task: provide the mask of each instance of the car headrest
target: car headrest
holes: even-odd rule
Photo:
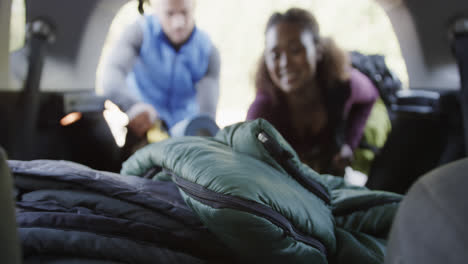
[[[419,179],[410,189],[401,204],[394,221],[389,241],[386,262],[387,264],[402,263],[465,263],[468,258],[468,231],[466,227],[468,220],[468,205],[466,196],[468,185],[468,178],[466,173],[468,169],[468,159],[463,159],[432,171]]]

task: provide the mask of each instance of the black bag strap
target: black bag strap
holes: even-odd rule
[[[462,113],[464,133],[465,151],[466,156],[468,153],[468,18],[464,18],[457,21],[453,29],[453,42],[452,44],[453,52],[457,61],[460,74],[461,83],[460,96],[460,102]]]

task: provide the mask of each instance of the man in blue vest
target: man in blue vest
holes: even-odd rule
[[[111,46],[110,54],[104,58],[102,71],[99,83],[107,97],[117,104],[130,117],[128,127],[137,137],[143,137],[157,120],[162,120],[169,130],[180,122],[201,114],[215,118],[219,92],[219,82],[220,60],[218,51],[211,41],[207,34],[195,26],[194,16],[195,0],[149,0],[153,13],[144,15],[138,20],[125,29],[119,40]],[[140,0],[140,12],[143,1]]]

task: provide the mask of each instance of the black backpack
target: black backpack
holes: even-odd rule
[[[374,55],[365,55],[361,53],[353,50],[350,54],[351,63],[353,67],[357,69],[364,74],[371,80],[378,90],[381,98],[386,106],[388,111],[390,112],[390,106],[396,102],[397,97],[396,96],[397,91],[402,88],[402,84],[400,80],[387,66],[385,62],[385,56],[376,54]]]

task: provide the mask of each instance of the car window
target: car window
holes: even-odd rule
[[[377,53],[385,55],[387,64],[397,75],[402,80],[404,88],[408,86],[408,78],[406,69],[394,31],[383,9],[374,0],[357,0],[353,1],[345,0],[324,1],[316,0],[226,0],[205,0],[197,2],[196,16],[197,26],[208,32],[220,52],[222,65],[221,74],[221,92],[217,116],[217,122],[222,127],[245,119],[246,112],[255,95],[254,82],[254,76],[259,57],[262,53],[264,40],[264,30],[268,17],[275,11],[283,11],[294,6],[311,10],[316,16],[320,24],[323,35],[333,37],[341,47],[347,50],[356,50],[364,53],[373,54]],[[124,26],[138,18],[137,5],[135,1],[125,5],[117,15],[112,25],[107,38],[107,43],[114,41]]]
[[[25,5],[24,0],[12,0],[11,12],[10,35],[9,50],[12,51],[16,50],[20,48],[24,45],[25,33]]]

